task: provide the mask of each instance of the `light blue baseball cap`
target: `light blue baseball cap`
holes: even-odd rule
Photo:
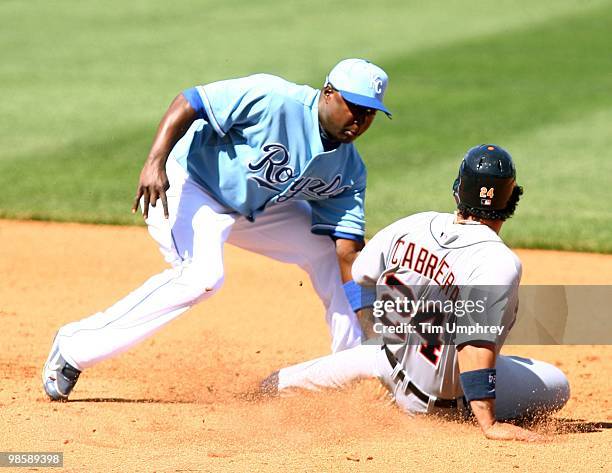
[[[388,82],[388,76],[383,69],[368,61],[363,59],[346,59],[339,62],[331,71],[326,79],[326,83],[337,89],[345,100],[357,105],[383,111],[390,118],[391,114],[383,103],[383,98]]]

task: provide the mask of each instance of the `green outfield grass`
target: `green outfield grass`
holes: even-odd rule
[[[381,115],[358,146],[369,168],[367,210],[369,235],[399,217],[422,210],[452,210],[450,187],[463,152],[471,145],[489,141],[507,147],[514,155],[525,194],[517,213],[502,232],[513,246],[612,252],[612,62],[610,58],[612,1],[520,0],[491,2],[487,0],[355,2],[290,1],[176,2],[172,4],[159,1],[52,2],[8,0],[0,3],[0,14],[6,27],[0,31],[0,83],[4,94],[0,105],[0,217],[130,224],[141,223],[129,212],[138,174],[161,115],[174,96],[183,89],[200,83],[257,72],[269,72],[319,87],[330,67],[343,57],[364,56],[386,68],[391,78],[386,101],[395,114],[391,122]]]

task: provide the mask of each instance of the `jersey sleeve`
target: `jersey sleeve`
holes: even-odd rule
[[[207,119],[204,108],[203,102],[197,88],[193,87],[194,88],[187,89],[182,92],[182,94],[189,103],[192,108],[196,113],[197,119]]]
[[[257,122],[262,115],[270,110],[270,103],[273,99],[274,80],[278,78],[271,76],[267,81],[265,75],[258,75],[241,78],[220,81],[201,86],[197,86],[196,89],[202,102],[205,114],[210,124],[218,135],[222,137],[226,135],[231,128],[237,125],[243,125]]]

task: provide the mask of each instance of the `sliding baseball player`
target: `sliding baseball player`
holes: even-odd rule
[[[499,232],[504,222],[513,215],[522,191],[515,181],[515,169],[510,153],[495,145],[481,145],[470,149],[463,159],[453,190],[457,203],[456,214],[425,212],[399,220],[381,231],[365,246],[352,267],[353,278],[361,286],[351,296],[351,304],[356,310],[370,307],[372,312],[371,341],[358,347],[283,369],[273,374],[262,383],[263,392],[287,394],[298,388],[310,390],[342,387],[357,379],[375,377],[379,379],[399,406],[408,413],[473,413],[487,439],[541,440],[538,434],[503,421],[527,416],[550,413],[562,407],[569,399],[569,384],[563,373],[552,365],[537,360],[499,355],[499,351],[514,322],[517,311],[521,264],[518,258],[501,240]],[[373,293],[378,284],[378,294]]]

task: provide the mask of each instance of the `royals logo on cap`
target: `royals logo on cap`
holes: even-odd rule
[[[388,82],[388,77],[384,70],[370,62],[363,59],[346,59],[338,63],[331,71],[326,80],[326,84],[329,84],[339,91],[344,99],[354,104],[365,107],[383,111],[389,117],[392,115],[383,103],[383,98]]]
[[[371,80],[370,86],[374,91],[377,94],[381,94],[383,90],[383,82],[382,78],[381,78],[375,74],[373,74]]]

